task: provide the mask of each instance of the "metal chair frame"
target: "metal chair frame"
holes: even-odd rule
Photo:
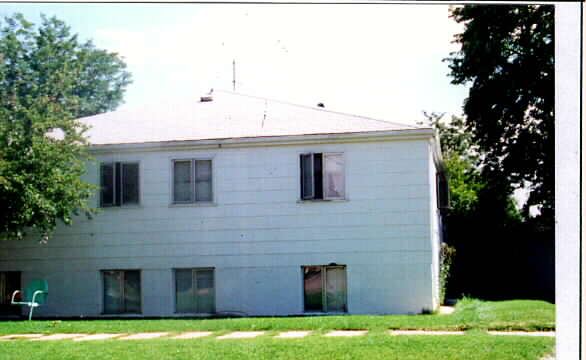
[[[34,291],[31,301],[21,301],[19,302],[15,301],[15,297],[18,293],[22,293],[21,292],[20,290],[16,290],[15,292],[14,290],[11,300],[11,304],[14,305],[22,305],[29,306],[30,309],[29,312],[28,320],[30,321],[32,319],[32,315],[35,308],[42,305],[42,304],[36,301],[37,296],[43,294],[48,294],[48,291],[38,290]]]

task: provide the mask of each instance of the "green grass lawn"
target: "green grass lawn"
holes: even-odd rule
[[[37,342],[24,340],[0,342],[0,360],[33,359],[54,360],[69,359],[135,359],[139,360],[182,359],[338,359],[415,359],[419,360],[468,359],[539,359],[553,351],[555,338],[520,336],[488,336],[483,330],[555,330],[555,306],[542,301],[520,301],[486,302],[470,299],[465,299],[459,302],[454,313],[450,315],[328,316],[273,318],[134,320],[26,321],[10,321],[0,322],[0,334],[29,333],[126,333],[156,331],[179,332],[183,331],[212,330],[216,334],[204,338],[185,340],[163,338],[150,340],[134,340],[130,341],[106,340],[75,342],[70,340]],[[388,329],[403,329],[468,330],[464,336],[392,336],[388,334]],[[241,339],[219,340],[215,336],[235,330],[266,330],[266,334],[254,339]],[[320,336],[332,329],[369,329],[368,335],[352,338],[331,338]],[[272,337],[280,331],[293,329],[314,330],[310,336],[299,339],[279,339]]]
[[[395,329],[467,330],[523,330],[530,331],[555,329],[555,306],[547,302],[523,300],[495,302],[487,302],[471,299],[463,299],[458,304],[454,313],[450,315],[388,315],[380,316],[358,315],[297,317],[270,317],[219,319],[172,319],[150,320],[112,320],[24,321],[8,321],[0,322],[0,335],[20,333],[121,333],[167,331],[171,332],[205,330],[218,331],[249,330],[320,330],[343,329],[363,329],[372,330]]]
[[[265,359],[275,360],[298,359],[302,360],[361,359],[441,360],[448,359],[495,359],[504,360],[531,359],[536,360],[551,352],[554,344],[554,338],[523,337],[515,336],[491,336],[478,333],[461,336],[391,336],[381,331],[374,331],[365,336],[354,338],[328,338],[315,335],[300,339],[277,339],[266,336],[254,339],[228,340],[219,340],[212,338],[206,338],[191,340],[149,340],[117,341],[113,340],[80,342],[65,341],[47,342],[16,341],[0,343],[0,359],[6,360],[35,359],[51,360],[72,359],[98,360],[115,359],[161,360],[200,359],[204,360],[217,359],[227,360],[234,359]]]

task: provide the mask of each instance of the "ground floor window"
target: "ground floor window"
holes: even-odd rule
[[[136,270],[107,270],[102,272],[104,289],[104,314],[141,313],[141,286],[140,271]]]
[[[21,310],[20,306],[11,306],[11,299],[13,292],[17,290],[21,290],[21,273],[16,271],[10,271],[8,272],[0,272],[0,315],[15,315],[20,314]],[[20,297],[16,299],[21,300]]]
[[[347,292],[346,267],[342,265],[333,265],[331,266],[303,266],[304,296],[304,310],[307,312],[347,312]]]
[[[194,268],[190,269],[175,269],[176,313],[215,313],[215,297],[214,272],[214,268]]]

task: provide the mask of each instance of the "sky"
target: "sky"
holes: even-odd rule
[[[460,116],[468,88],[450,84],[448,65],[442,60],[459,47],[452,43],[454,34],[462,32],[462,27],[449,18],[449,5],[397,4],[325,4],[319,5],[243,4],[47,4],[0,3],[0,16],[21,12],[30,22],[39,23],[41,13],[62,19],[81,40],[92,40],[96,46],[119,54],[126,62],[134,82],[127,88],[124,107],[139,107],[144,104],[171,99],[197,99],[212,88],[233,90],[233,61],[235,61],[236,92],[311,106],[323,103],[326,109],[410,124],[424,120],[423,111]]]

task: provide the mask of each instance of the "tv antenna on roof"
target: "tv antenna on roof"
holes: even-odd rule
[[[233,71],[233,78],[232,82],[233,86],[233,90],[235,93],[236,87],[236,69],[235,60],[234,58],[232,63]]]

